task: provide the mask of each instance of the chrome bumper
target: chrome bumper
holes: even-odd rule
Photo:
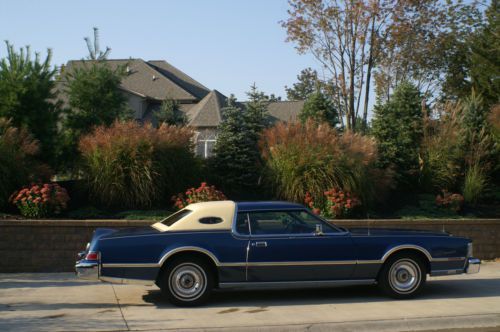
[[[97,263],[84,262],[78,261],[75,266],[76,273],[77,277],[86,280],[99,280],[99,264]]]
[[[465,271],[467,274],[471,274],[478,273],[480,270],[481,260],[476,258],[469,258],[468,257],[466,266]]]

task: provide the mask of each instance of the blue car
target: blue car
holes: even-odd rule
[[[97,229],[86,250],[79,254],[80,259],[76,264],[77,275],[83,278],[119,283],[138,282],[147,285],[157,284],[169,301],[176,305],[185,306],[199,305],[207,300],[214,289],[320,287],[340,285],[360,285],[377,284],[390,296],[401,299],[413,297],[421,291],[425,283],[427,274],[438,276],[479,272],[480,260],[472,257],[472,242],[468,239],[439,232],[386,229],[347,229],[333,225],[312,213],[302,205],[284,202],[247,202],[218,201],[193,204],[148,227],[123,229]]]

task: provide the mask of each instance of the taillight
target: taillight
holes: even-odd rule
[[[85,260],[98,260],[99,257],[98,252],[95,252],[92,251],[88,252],[85,258]]]

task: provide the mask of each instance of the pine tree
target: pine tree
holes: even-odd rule
[[[287,93],[287,100],[305,100],[316,91],[319,83],[317,71],[310,68],[306,68],[301,71],[297,77],[298,82],[293,84],[291,88],[284,86]]]
[[[165,123],[170,125],[183,126],[187,125],[188,121],[187,117],[183,112],[179,110],[179,105],[177,101],[170,99],[165,99],[162,103],[159,109],[154,112],[154,117],[158,123],[158,124]]]
[[[471,39],[471,49],[472,53],[470,59],[470,73],[472,85],[475,91],[480,94],[487,108],[488,108],[500,102],[500,9],[500,4],[498,0],[493,0],[485,13],[487,21],[485,25],[480,30],[478,34]]]
[[[256,121],[258,113],[255,108],[250,115],[248,110],[237,105],[234,98],[229,98],[227,107],[223,108],[222,112],[223,118],[219,130],[217,141],[214,148],[215,155],[212,161],[212,168],[222,188],[229,196],[234,195],[241,197],[246,197],[254,191],[258,181],[259,175],[259,155],[257,147],[258,136],[256,136],[256,131],[258,127]]]
[[[57,123],[59,119],[60,111],[59,104],[54,102],[55,98],[54,92],[54,76],[57,70],[50,65],[52,51],[48,50],[47,57],[42,61],[38,53],[32,58],[29,46],[16,52],[13,46],[6,41],[7,57],[2,59],[0,63],[0,116],[11,120],[13,126],[27,128],[41,144],[40,159],[53,166],[55,162],[55,146],[57,142]]]
[[[372,122],[372,132],[378,143],[379,161],[381,167],[393,166],[398,176],[397,180],[401,184],[411,184],[416,177],[419,169],[419,148],[423,134],[422,97],[418,89],[412,83],[404,82],[398,86],[390,100],[384,104],[379,104],[375,106],[375,116]]]
[[[333,128],[339,123],[338,114],[330,99],[328,99],[322,92],[318,91],[309,96],[304,104],[303,108],[299,114],[299,118],[302,123],[304,123],[309,119],[311,119],[318,123],[328,122]]]

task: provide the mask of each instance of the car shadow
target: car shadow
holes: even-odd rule
[[[386,296],[375,286],[350,286],[347,287],[283,290],[256,290],[234,291],[218,290],[213,293],[210,301],[203,307],[221,307],[254,306],[259,307],[319,304],[363,303],[372,302],[397,301]],[[410,301],[417,301],[437,299],[475,298],[500,296],[500,279],[468,279],[464,280],[433,280],[428,282],[422,293]],[[147,290],[143,298],[145,302],[153,304],[158,308],[173,308],[170,303],[162,297],[161,290]]]

